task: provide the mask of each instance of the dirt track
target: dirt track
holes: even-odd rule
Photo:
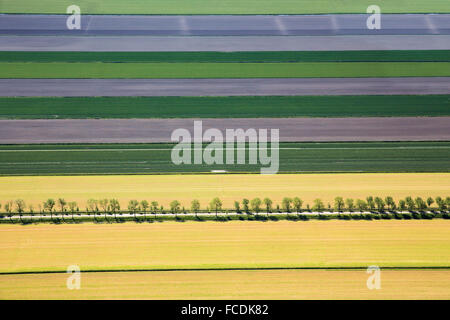
[[[79,96],[243,96],[247,95],[258,96],[281,95],[390,95],[413,94],[450,94],[450,78],[440,77],[423,78],[419,77],[413,78],[356,78],[286,79],[153,79],[0,79],[0,96],[56,96],[60,97]]]
[[[203,119],[203,130],[210,128],[216,128],[225,133],[225,129],[256,128],[280,129],[280,141],[415,141],[450,140],[450,117],[416,118],[391,117],[393,118],[292,118],[270,119],[266,118],[254,119]],[[166,142],[170,141],[173,130],[183,128],[193,132],[193,119],[130,119],[126,120],[0,120],[0,144],[37,143],[103,143]]]

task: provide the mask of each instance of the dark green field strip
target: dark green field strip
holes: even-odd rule
[[[172,62],[176,63],[199,62],[232,62],[236,63],[267,62],[386,62],[450,62],[450,50],[412,51],[406,50],[404,51],[340,51],[296,52],[287,51],[261,52],[24,52],[18,51],[4,52],[0,52],[0,62],[108,62],[112,63],[143,62]]]
[[[36,145],[2,146],[0,150],[0,175],[7,175],[96,174],[141,174],[209,172],[213,170],[226,170],[230,172],[260,172],[261,165],[174,165],[171,160],[171,153],[173,144],[109,144],[107,145]],[[440,142],[388,143],[379,142],[375,143],[280,143],[280,172],[450,172],[450,142]]]
[[[450,95],[437,95],[415,96],[275,96],[257,97],[253,96],[239,97],[128,97],[38,98],[11,98],[0,97],[0,119],[54,119],[119,118],[232,118],[283,117],[350,117],[393,116],[450,116]]]

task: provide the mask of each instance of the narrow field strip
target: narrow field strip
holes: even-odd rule
[[[378,148],[382,149],[387,148],[436,148],[446,148],[450,146],[450,141],[442,141],[410,142],[405,142],[318,142],[281,142],[279,146],[283,149],[343,149],[352,148],[361,149]],[[26,151],[39,150],[47,150],[51,151],[56,150],[103,150],[137,150],[135,151],[145,150],[162,149],[171,150],[176,143],[151,143],[147,144],[143,143],[129,144],[111,144],[106,143],[102,144],[13,144],[15,145],[0,144],[0,151],[13,150],[21,150]],[[203,147],[207,145],[207,143],[203,143]],[[248,141],[245,146],[248,147]]]
[[[244,268],[191,268],[185,269],[181,268],[175,269],[122,269],[124,270],[116,269],[107,269],[101,270],[93,269],[81,270],[82,273],[119,273],[128,272],[132,273],[149,272],[196,272],[219,271],[271,271],[294,270],[323,270],[338,271],[367,270],[367,267],[362,266],[360,267],[334,267],[278,267]],[[2,276],[15,275],[33,275],[56,274],[67,274],[67,270],[40,270],[38,271],[0,272],[0,281]],[[395,270],[399,271],[404,270],[450,270],[450,265],[444,266],[422,266],[400,267],[393,266],[383,267],[383,270]]]
[[[255,96],[233,97],[104,97],[67,97],[63,98],[51,97],[0,97],[0,119],[78,119],[101,118],[105,119],[122,118],[228,118],[260,118],[269,117],[273,118],[292,117],[369,117],[412,116],[450,116],[450,95],[408,95],[380,96],[362,95],[360,96],[273,96],[259,97]]]
[[[322,148],[310,148],[302,147],[294,148],[284,147],[280,147],[279,150],[345,150],[409,150],[446,149],[450,149],[450,146],[413,146],[409,147],[407,146],[401,147],[402,146],[398,147],[352,147],[344,148],[339,147],[333,148],[326,147]],[[31,149],[9,150],[3,150],[2,151],[0,147],[0,153],[7,152],[74,152],[72,151],[81,152],[121,152],[125,150],[128,151],[172,151],[172,148],[154,148],[133,149],[129,148],[121,149],[57,149],[45,149],[37,150]],[[247,148],[224,148],[225,152],[227,150],[270,150],[270,147],[267,148],[263,147],[253,148],[249,147]],[[191,148],[192,151],[205,150],[198,148]]]
[[[39,78],[52,79],[56,78],[71,79],[96,78],[101,79],[127,78],[144,79],[168,79],[181,78],[185,79],[204,78],[326,78],[379,77],[445,77],[450,76],[450,63],[446,62],[346,62],[336,63],[332,62],[312,63],[190,63],[128,63],[124,64],[108,63],[63,63],[59,62],[51,63],[8,63],[2,62],[0,66],[0,78],[11,78],[32,79]]]
[[[343,1],[338,2],[331,0],[315,1],[299,0],[295,1],[287,0],[280,0],[276,2],[269,0],[200,0],[192,1],[174,0],[168,5],[166,0],[154,0],[150,2],[143,0],[136,0],[125,3],[120,0],[98,1],[94,4],[89,0],[79,0],[76,4],[84,9],[83,13],[96,14],[212,14],[310,14],[333,13],[366,13],[366,8],[374,3],[368,0],[358,0],[349,2]],[[406,2],[399,0],[379,0],[376,4],[382,7],[384,13],[445,13],[450,11],[446,0],[411,0]],[[67,4],[57,0],[43,0],[38,3],[32,0],[23,0],[21,1],[5,1],[2,5],[0,13],[43,13],[66,14]]]
[[[130,145],[87,145],[75,145],[73,149],[68,145],[39,145],[35,146],[25,145],[0,145],[0,175],[31,175],[40,174],[44,175],[61,174],[67,175],[74,174],[145,174],[210,172],[214,170],[225,170],[231,173],[254,172],[259,172],[261,165],[226,165],[225,157],[222,165],[196,165],[178,166],[172,163],[171,158],[172,149],[176,144],[149,144],[139,148],[134,148]],[[279,148],[280,154],[280,173],[295,172],[311,173],[318,172],[448,172],[450,168],[450,142],[388,143],[319,143],[315,144],[281,143]],[[232,150],[257,150],[248,146],[244,148],[236,148]],[[245,151],[248,159],[249,151]],[[192,151],[200,150],[193,147]],[[225,148],[225,152],[231,148]]]
[[[241,201],[244,197],[249,199],[269,197],[276,203],[280,203],[284,197],[299,197],[312,206],[314,199],[321,198],[325,205],[334,203],[335,196],[364,199],[369,195],[383,197],[390,196],[397,200],[407,197],[447,197],[450,184],[450,172],[435,173],[325,173],[264,175],[256,174],[198,174],[178,175],[174,174],[162,175],[90,175],[76,176],[72,175],[46,176],[0,176],[0,196],[1,202],[18,199],[24,199],[27,205],[33,205],[36,210],[48,198],[63,198],[67,201],[76,201],[79,207],[85,209],[88,199],[117,198],[121,203],[121,207],[126,208],[129,200],[135,199],[151,201],[155,200],[168,209],[171,201],[177,200],[188,209],[194,198],[199,200],[203,209],[215,197],[220,197],[224,208],[234,208],[234,201]],[[55,172],[55,165],[41,168],[32,168],[36,172]],[[400,168],[405,166],[405,161],[397,161]],[[443,162],[437,161],[431,165],[437,166]],[[117,164],[113,169],[120,172],[120,168]],[[298,160],[294,160],[293,167],[298,166]],[[373,162],[367,161],[366,164],[374,166]],[[113,172],[111,168],[107,166],[107,172]],[[308,161],[314,163],[314,157]],[[321,164],[330,167],[330,163]],[[25,167],[23,173],[30,169]],[[350,162],[350,166],[354,168],[354,164]],[[339,168],[345,168],[342,163]],[[419,165],[425,161],[418,161]],[[67,170],[66,165],[61,168]]]
[[[247,271],[163,272],[135,273],[131,272],[111,273],[82,273],[81,290],[68,290],[66,284],[68,274],[12,275],[2,275],[0,285],[0,299],[223,299],[273,299],[277,300],[298,299],[439,299],[448,300],[450,296],[449,289],[449,270],[382,270],[382,290],[367,290],[366,283],[368,275],[365,270],[279,270]]]
[[[206,222],[202,223],[189,222],[181,223],[171,222],[147,224],[126,223],[120,224],[95,224],[91,223],[51,225],[0,225],[3,240],[0,244],[0,273],[66,271],[68,266],[75,264],[83,271],[165,270],[208,269],[236,270],[317,268],[321,269],[334,268],[363,269],[375,264],[382,268],[448,268],[450,264],[449,247],[450,243],[448,230],[450,221],[440,220],[378,221],[310,221],[306,223],[285,221],[267,222],[236,221],[225,223]]]
[[[129,62],[138,63],[160,62],[169,63],[217,62],[228,63],[260,63],[264,62],[279,63],[306,62],[450,62],[450,50],[393,50],[391,51],[320,51],[316,52],[298,51],[283,51],[263,52],[259,51],[247,52],[50,52],[40,51],[36,52],[16,51],[4,51],[0,52],[0,62],[78,62],[131,63]]]
[[[375,117],[345,118],[336,118],[201,118],[202,129],[215,128],[225,134],[227,129],[238,129],[247,130],[279,129],[279,142],[340,142],[433,141],[450,141],[450,133],[448,129],[449,117]],[[5,144],[26,144],[115,143],[169,143],[173,141],[172,134],[176,129],[183,128],[188,129],[192,137],[196,119],[181,119],[66,119],[0,120],[0,143]]]

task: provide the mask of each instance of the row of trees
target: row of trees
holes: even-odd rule
[[[416,210],[420,211],[436,209],[443,211],[450,208],[450,197],[443,198],[439,197],[434,198],[429,197],[425,200],[420,197],[413,198],[409,196],[396,202],[390,195],[384,198],[370,196],[365,199],[357,199],[338,197],[335,198],[332,206],[329,202],[326,207],[324,203],[321,199],[314,199],[312,207],[308,204],[303,208],[304,201],[298,197],[291,198],[287,197],[283,198],[280,205],[275,206],[272,200],[267,197],[263,199],[257,198],[250,200],[246,199],[234,202],[234,211],[238,213],[259,213],[263,211],[267,213],[278,212],[288,212],[286,213],[307,211],[322,212],[327,211],[329,212],[358,211],[362,212],[371,211],[383,212],[387,210],[392,211],[403,211],[407,210],[412,211]],[[117,199],[89,199],[84,212],[96,214],[116,214],[122,212],[120,204]],[[79,213],[80,209],[75,201],[69,202],[62,198],[56,200],[50,199],[38,206],[38,212],[53,214],[57,212],[62,213]],[[145,200],[140,201],[136,200],[129,200],[126,212],[127,211],[135,215],[140,212],[161,213],[166,213],[163,207],[156,201],[149,202]],[[27,209],[26,202],[22,199],[18,199],[14,201],[9,201],[4,204],[4,211],[10,216],[16,213],[22,215]],[[222,201],[217,197],[210,201],[209,206],[205,208],[206,211],[218,213],[224,211]],[[177,200],[172,200],[170,204],[169,212],[176,215],[183,212],[187,213],[188,210]],[[189,211],[196,214],[202,211],[199,200],[195,199],[191,201]],[[33,214],[35,213],[33,205],[28,205],[28,213]],[[3,207],[0,202],[0,209]]]

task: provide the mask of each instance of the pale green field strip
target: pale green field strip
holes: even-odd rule
[[[407,1],[401,0],[379,0],[375,3],[369,0],[317,0],[313,1],[307,0],[195,0],[155,0],[151,1],[145,0],[131,0],[127,1],[119,0],[77,0],[76,5],[80,6],[82,13],[97,14],[309,14],[332,13],[366,13],[366,9],[371,5],[375,4],[381,7],[383,13],[441,13],[450,12],[450,6],[448,0],[411,0]],[[1,2],[0,13],[47,13],[66,14],[67,7],[75,3],[67,0],[43,0],[39,1],[31,0],[7,0]]]
[[[450,62],[360,62],[341,63],[325,62],[323,63],[196,63],[128,63],[124,64],[110,63],[0,63],[0,78],[319,78],[324,77],[328,78],[343,77],[403,77],[450,76]]]

